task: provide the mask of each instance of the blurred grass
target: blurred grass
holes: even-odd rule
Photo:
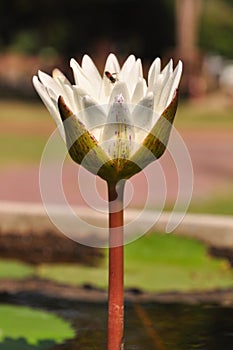
[[[18,279],[25,278],[30,276],[34,273],[34,269],[33,267],[26,264],[17,262],[18,261],[4,260],[0,260],[0,279]]]
[[[125,287],[130,288],[134,287],[153,292],[154,291],[160,292],[173,290],[175,291],[208,290],[218,288],[224,288],[233,287],[233,272],[226,261],[222,259],[215,259],[208,256],[204,245],[196,241],[171,235],[165,235],[152,234],[143,237],[132,243],[125,246]],[[75,285],[92,284],[101,288],[107,288],[107,256],[102,265],[98,267],[88,267],[84,266],[67,264],[43,265],[38,268],[37,272],[40,277],[47,278],[64,283]]]
[[[25,136],[19,135],[0,135],[0,149],[1,147],[0,160],[2,165],[9,165],[13,163],[33,163],[40,160],[43,150],[46,144],[46,138],[40,135],[36,136],[30,135]]]
[[[215,214],[228,215],[233,215],[233,188],[229,188],[227,193],[213,195],[209,197],[205,200],[203,199],[200,201],[191,201],[190,206],[188,209],[188,212],[197,213]]]
[[[36,122],[36,121],[49,123],[49,114],[43,104],[39,102],[31,102],[16,100],[0,100],[0,106],[1,120],[6,120],[7,121],[19,123],[26,122],[32,124]]]
[[[21,163],[34,163],[39,161],[45,145],[51,133],[55,128],[55,124],[46,109],[42,104],[24,102],[20,101],[0,101],[0,118],[1,122],[0,135],[0,161],[2,166],[5,165]]]
[[[175,119],[175,126],[179,131],[179,128],[198,129],[202,130],[203,129],[213,130],[220,129],[233,129],[232,105],[227,105],[227,101],[219,103],[215,102],[221,97],[216,96],[216,101],[213,95],[210,100],[206,101],[206,103],[203,101],[188,102],[182,101],[179,104],[177,112]]]

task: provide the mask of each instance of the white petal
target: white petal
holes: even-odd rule
[[[170,76],[172,75],[173,71],[173,61],[171,58],[170,61],[168,63],[162,71],[161,73],[163,77],[163,83],[166,83]]]
[[[151,92],[136,105],[134,109],[132,114],[132,118],[135,129],[135,141],[138,147],[139,147],[142,142],[147,135],[150,130],[152,126],[152,118],[153,114],[154,98],[153,93]]]
[[[100,138],[100,134],[106,121],[107,117],[102,107],[96,103],[93,99],[88,96],[84,96],[83,99],[83,106],[84,108],[81,113],[82,113],[82,118],[84,122],[84,123],[88,129],[95,137],[98,141]]]
[[[107,122],[104,127],[101,137],[101,145],[111,158],[129,158],[130,155],[134,146],[134,130],[131,122],[130,113],[128,107],[126,103],[124,103],[124,99],[122,95],[117,95],[115,101],[111,106],[107,119]]]
[[[161,111],[160,111],[158,107],[160,98],[162,92],[163,86],[163,77],[160,73],[153,87],[154,99],[154,110],[155,112],[160,114]]]
[[[60,116],[59,118],[59,113],[55,106],[54,102],[51,99],[46,89],[43,85],[39,80],[37,76],[33,76],[33,84],[37,92],[41,98],[43,102],[51,114],[55,116],[59,119],[59,122],[62,122]]]
[[[73,94],[71,85],[68,80],[64,75],[64,74],[57,69],[53,69],[53,74],[54,78],[53,78],[47,74],[41,71],[38,72],[39,77],[44,86],[45,86],[50,97],[57,102],[58,101],[58,97],[61,96],[64,98],[65,102],[72,111],[76,111],[76,106],[75,106]]]
[[[82,61],[82,68],[85,74],[94,85],[97,88],[99,88],[101,83],[102,79],[99,73],[99,72],[91,58],[87,55],[84,55]]]
[[[59,97],[62,93],[62,89],[61,87],[56,80],[55,81],[52,77],[45,73],[41,71],[38,71],[38,74],[39,78],[42,83],[48,90],[52,90],[57,97]]]
[[[146,90],[147,88],[145,79],[139,79],[139,80],[136,85],[131,99],[131,103],[133,104],[137,104],[145,95]]]
[[[75,113],[77,112],[77,106],[75,102],[72,86],[68,79],[66,77],[60,70],[56,68],[56,69],[53,70],[52,74],[53,78],[59,85],[61,89],[61,94],[69,108]]]
[[[73,90],[76,91],[77,95],[80,95],[78,96],[82,97],[86,95],[87,95],[87,91],[82,88],[81,87],[77,85],[73,85]]]
[[[123,97],[125,102],[128,103],[130,102],[129,92],[128,91],[126,83],[118,81],[117,81],[114,86],[110,97],[109,102],[110,106],[114,102],[117,95],[122,95]]]
[[[114,84],[105,76],[105,72],[109,72],[111,74],[115,74],[118,76],[120,69],[119,63],[115,55],[113,54],[109,54],[109,55],[107,58],[104,70],[103,76],[102,83],[99,94],[99,100],[101,104],[107,103],[107,102],[115,84]]]
[[[59,130],[63,139],[65,139],[65,135],[63,126],[61,118],[57,107],[55,103],[55,101],[52,101],[46,89],[43,85],[39,80],[37,76],[34,76],[33,79],[33,84],[37,92],[53,118],[56,124],[59,128]]]
[[[112,75],[112,73],[116,73],[119,74],[120,70],[120,66],[118,61],[115,55],[111,53],[107,58],[105,66],[104,72],[107,71],[109,71]]]
[[[72,68],[76,85],[80,86],[82,89],[86,90],[88,94],[97,98],[97,90],[86,75],[76,60],[72,59],[71,58],[70,64],[71,68]],[[91,77],[90,78],[91,80]]]
[[[143,72],[141,59],[137,59],[136,63],[135,67],[136,65],[136,71],[137,81],[139,78],[143,78]]]
[[[107,121],[107,123],[117,123],[115,122],[123,123],[132,124],[131,121],[130,113],[128,107],[128,106],[122,94],[118,94],[120,95],[115,96],[115,99],[112,105],[108,114]]]
[[[89,129],[93,127],[102,126],[106,123],[106,121],[107,117],[103,108],[90,97],[90,96],[87,95],[83,97],[83,104],[84,110],[83,110],[85,114],[86,125],[88,128]]]
[[[159,99],[157,103],[157,110],[161,112],[166,109],[168,97],[170,92],[170,86],[172,82],[172,77],[170,77],[166,84],[162,88],[162,90]]]
[[[83,101],[83,96],[87,95],[87,92],[78,86],[76,85],[74,85],[73,88],[73,92],[74,96],[75,104],[77,107],[78,111],[81,111],[83,108],[82,99]]]
[[[72,86],[65,84],[63,87],[64,94],[62,95],[65,101],[65,102],[71,110],[75,113],[77,113],[79,109],[79,105],[77,104],[75,99],[74,94],[72,87]]]
[[[168,106],[172,100],[175,92],[177,88],[178,88],[182,73],[183,65],[181,61],[179,61],[174,71],[173,76],[172,83],[170,87],[170,95],[169,93],[168,98],[166,104]]]
[[[59,70],[60,69],[55,68],[52,73],[53,78],[64,85],[65,84],[71,86],[71,84],[64,74]]]
[[[123,81],[127,81],[129,75],[136,61],[135,57],[134,55],[130,55],[126,60],[123,65],[120,72],[119,76]]]
[[[171,101],[175,91],[178,86],[180,79],[182,71],[182,64],[180,63],[179,62],[174,72],[168,79],[163,87],[161,95],[159,101],[158,105],[158,109],[163,111],[168,105]]]
[[[152,91],[154,84],[157,78],[160,73],[161,67],[161,62],[160,58],[156,58],[153,62],[151,66],[150,67],[148,74],[148,91]]]
[[[158,113],[162,112],[161,111],[159,108],[159,103],[162,92],[164,87],[169,79],[172,75],[173,71],[172,69],[173,65],[173,61],[171,59],[166,66],[162,71],[159,75],[158,73],[156,80],[154,81],[154,85],[152,89],[153,93],[154,93],[155,101],[154,100],[155,111]]]
[[[153,93],[148,93],[148,95],[139,102],[135,107],[132,114],[132,118],[134,126],[146,129],[148,131],[150,130],[151,126],[151,119],[153,111],[154,99]]]
[[[129,92],[131,98],[133,94],[138,81],[138,80],[142,78],[142,70],[141,61],[139,58],[132,66],[130,71],[128,75],[128,77],[124,77],[128,79],[124,81],[126,82]]]

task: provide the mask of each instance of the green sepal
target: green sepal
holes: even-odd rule
[[[62,119],[66,137],[66,142],[69,153],[72,159],[77,163],[81,165],[95,175],[98,175],[102,178],[108,181],[110,179],[116,176],[116,170],[112,163],[113,163],[108,156],[100,146],[94,136],[88,131],[84,125],[73,113],[67,106],[64,101],[64,99],[60,96],[58,100],[58,106],[61,118]]]

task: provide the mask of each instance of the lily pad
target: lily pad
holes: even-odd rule
[[[34,309],[28,307],[11,305],[0,305],[0,348],[1,350],[4,342],[4,349],[8,348],[7,343],[11,344],[16,349],[21,349],[24,343],[23,349],[49,349],[55,344],[64,342],[66,340],[74,337],[75,333],[70,324],[66,322],[59,317],[51,313]]]

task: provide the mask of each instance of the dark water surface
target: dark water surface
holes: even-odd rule
[[[233,350],[233,307],[222,307],[215,305],[202,304],[198,305],[190,305],[174,303],[169,304],[149,303],[142,304],[130,303],[126,303],[125,308],[125,350],[189,350],[193,349],[206,350]],[[40,295],[35,295],[22,293],[16,297],[8,295],[1,296],[0,301],[10,303],[30,306],[51,311],[61,316],[71,323],[76,331],[76,337],[65,344],[59,345],[53,345],[48,349],[53,350],[104,350],[106,346],[107,303],[91,303],[51,298],[49,299]]]

